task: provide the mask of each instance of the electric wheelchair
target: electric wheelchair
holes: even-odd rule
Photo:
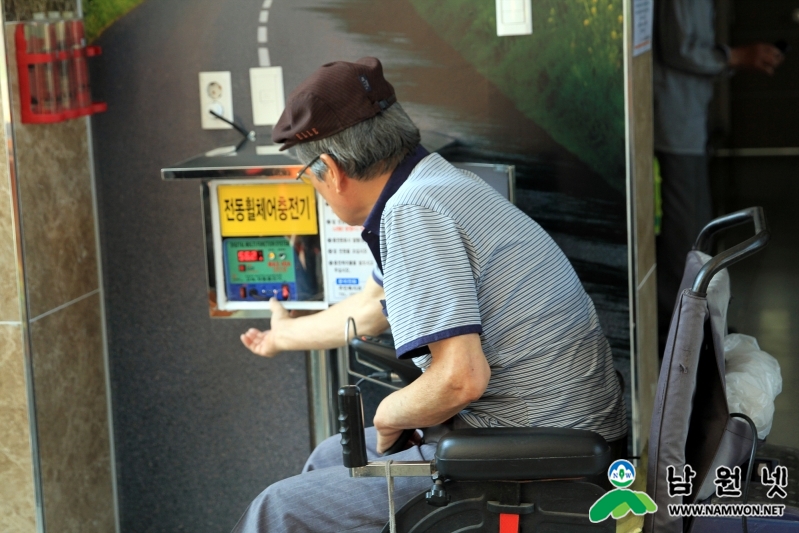
[[[734,531],[799,532],[799,512],[797,508],[797,454],[772,447],[771,465],[778,461],[788,468],[789,486],[784,515],[776,518],[694,517],[669,516],[668,505],[677,503],[710,504],[714,490],[712,475],[720,465],[731,467],[743,465],[746,476],[742,502],[762,496],[750,488],[758,443],[753,423],[744,415],[729,412],[725,395],[723,338],[726,333],[726,310],[730,294],[727,267],[761,250],[769,239],[762,208],[751,208],[716,219],[703,229],[687,259],[682,292],[677,300],[659,379],[649,439],[646,488],[659,510],[646,515],[646,533],[710,533]],[[366,457],[361,399],[357,385],[339,389],[339,416],[344,465],[353,477],[386,477],[391,514],[383,532],[454,532],[481,531],[507,533],[528,532],[617,532],[617,522],[611,518],[593,524],[589,518],[589,509],[608,490],[608,468],[613,458],[609,444],[597,434],[588,431],[557,428],[527,428],[453,429],[440,440],[434,461],[427,463],[403,463],[390,461],[368,462]],[[420,373],[411,363],[395,360],[390,344],[355,335],[352,346],[371,368],[384,369],[383,375],[407,385]],[[430,476],[431,489],[413,498],[395,513],[391,498],[392,478],[400,476]],[[748,222],[753,223],[756,235],[714,257],[707,255],[719,231]],[[667,486],[667,467],[683,468],[687,463],[697,471],[695,490],[685,496],[671,496]],[[644,516],[637,521],[628,521],[619,531],[640,532]]]

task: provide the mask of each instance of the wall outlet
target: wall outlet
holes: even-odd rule
[[[496,0],[497,36],[526,35],[533,33],[532,18],[532,0]]]
[[[233,122],[232,97],[232,88],[231,75],[229,71],[218,71],[216,72],[199,72],[201,119],[202,129],[232,129],[231,125],[213,116],[209,111],[212,109],[217,113]]]

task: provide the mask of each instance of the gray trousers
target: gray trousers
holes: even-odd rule
[[[284,532],[299,533],[350,532],[365,533],[380,532],[388,520],[388,505],[387,486],[385,478],[350,478],[348,469],[343,467],[340,437],[336,435],[325,440],[312,452],[301,474],[280,481],[268,487],[252,502],[234,529],[233,533],[247,533]],[[432,486],[431,477],[403,477],[394,479],[394,497],[396,511],[409,500]],[[388,457],[397,461],[428,461],[433,460],[437,444],[423,444]],[[366,442],[369,460],[381,460],[376,451],[376,431],[371,427],[366,429]]]
[[[657,260],[658,312],[660,356],[662,356],[670,322],[682,279],[687,254],[691,249],[700,231],[712,219],[712,208],[708,164],[708,157],[704,155],[690,155],[656,152],[662,177],[661,193],[663,214],[661,232],[656,241]]]

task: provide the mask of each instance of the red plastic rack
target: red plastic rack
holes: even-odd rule
[[[102,54],[99,46],[85,46],[82,19],[61,20],[38,20],[18,24],[15,33],[16,55],[18,72],[22,123],[34,124],[53,123],[106,111],[108,105],[103,102],[92,102],[86,58]]]

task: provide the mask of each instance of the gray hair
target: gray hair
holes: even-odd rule
[[[420,143],[420,133],[398,102],[381,113],[329,137],[299,144],[294,147],[297,158],[305,165],[321,154],[327,154],[336,160],[349,177],[359,180],[366,181],[392,169]],[[327,168],[323,160],[318,160],[309,168],[321,181]]]

